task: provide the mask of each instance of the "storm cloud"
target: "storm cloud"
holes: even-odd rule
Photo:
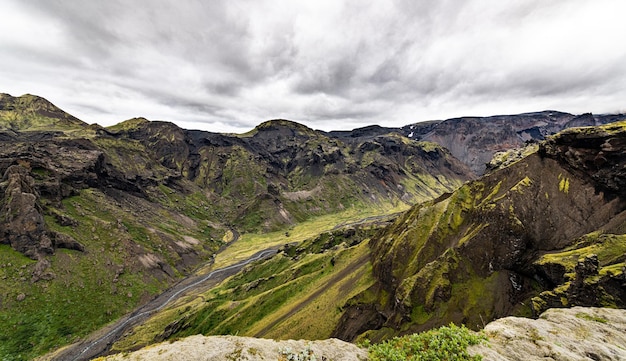
[[[453,1],[449,0],[343,1],[170,1],[166,0],[90,1],[4,0],[0,5],[0,92],[41,95],[84,121],[108,125],[136,116],[172,121],[184,127],[221,132],[245,132],[266,119],[288,118],[318,129],[350,129],[371,124],[399,126],[419,121],[467,115],[488,115],[553,109],[575,113],[591,111],[598,113],[626,111],[626,48],[622,45],[626,24],[622,19],[626,6],[622,0],[499,1],[495,0]]]

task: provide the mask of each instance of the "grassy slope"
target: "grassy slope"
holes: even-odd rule
[[[197,333],[212,334],[233,334],[284,339],[290,338],[321,339],[329,337],[342,314],[341,305],[358,293],[370,287],[373,282],[367,239],[377,228],[359,230],[355,236],[346,238],[341,231],[326,233],[305,241],[298,246],[289,247],[269,260],[246,267],[243,272],[229,279],[219,286],[207,292],[188,296],[136,329],[127,337],[114,345],[114,349],[121,351],[152,343],[156,339],[160,339],[164,329],[183,325],[178,331],[167,337],[181,337]],[[283,244],[291,239],[282,237]]]
[[[33,95],[28,94],[18,97],[12,97],[5,94],[0,94],[0,129],[27,130],[62,130],[79,129],[87,126],[87,124],[72,116],[62,111],[51,103],[44,99]]]
[[[62,208],[50,208],[50,215],[46,215],[46,222],[51,229],[70,235],[86,247],[86,253],[60,249],[50,259],[51,265],[49,269],[54,275],[53,279],[30,283],[30,276],[36,263],[14,251],[8,245],[0,245],[0,298],[3,304],[0,313],[0,342],[0,355],[3,360],[28,359],[88,334],[135,308],[138,304],[163,290],[173,280],[152,265],[147,268],[141,261],[140,255],[152,254],[172,265],[180,265],[179,269],[171,268],[171,276],[180,277],[185,267],[180,255],[174,249],[177,242],[197,253],[196,257],[208,259],[217,248],[217,243],[210,239],[221,237],[223,231],[211,228],[203,219],[201,214],[185,211],[186,215],[137,199],[127,199],[126,203],[112,198],[94,189],[85,189],[79,195],[64,199]],[[77,220],[78,226],[61,226],[55,221],[54,212]],[[193,208],[193,198],[188,198],[181,208]],[[24,300],[18,301],[19,294],[25,295]]]

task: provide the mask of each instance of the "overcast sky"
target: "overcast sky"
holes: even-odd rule
[[[172,121],[183,127],[218,132],[246,132],[262,121],[277,118],[291,119],[317,129],[351,129],[366,125],[399,126],[426,120],[471,115],[511,114],[549,109],[577,113],[626,112],[626,0],[468,0],[339,1],[335,0],[274,1],[128,0],[124,1],[40,0],[0,0],[0,91],[16,96],[28,93],[39,95],[86,122],[110,125],[135,116]]]

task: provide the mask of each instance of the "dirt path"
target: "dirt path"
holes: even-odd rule
[[[237,273],[246,265],[257,260],[274,255],[277,251],[274,249],[268,249],[259,252],[248,259],[239,263],[212,271],[206,275],[200,276],[191,276],[184,279],[173,286],[148,303],[104,329],[99,331],[89,339],[74,345],[72,345],[51,358],[54,360],[66,360],[77,361],[88,360],[104,354],[109,350],[111,345],[119,339],[128,329],[142,323],[154,313],[157,312],[179,298],[186,292],[201,285],[205,286],[209,285],[214,286],[226,278]]]
[[[337,283],[346,278],[350,274],[355,272],[366,263],[370,260],[367,254],[355,260],[345,268],[331,277],[322,287],[311,294],[305,299],[299,303],[288,312],[270,323],[254,335],[254,337],[262,337],[274,327],[280,323],[286,320],[294,315],[315,300],[319,296]]]

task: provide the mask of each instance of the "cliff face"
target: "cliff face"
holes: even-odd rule
[[[623,115],[599,115],[585,114],[577,116],[571,114],[554,111],[545,111],[515,115],[506,115],[486,117],[466,117],[450,119],[425,126],[419,123],[401,128],[404,134],[413,139],[431,141],[441,145],[450,150],[453,155],[470,167],[475,174],[480,175],[485,172],[485,166],[493,157],[495,153],[522,147],[527,143],[540,141],[549,136],[568,128],[574,127],[602,125],[625,118]]]
[[[186,180],[210,193],[214,211],[219,217],[245,230],[271,230],[318,215],[332,213],[358,204],[413,203],[455,188],[470,177],[470,171],[444,149],[434,144],[409,141],[399,135],[389,134],[347,141],[331,137],[296,123],[284,120],[274,120],[263,123],[247,134],[234,136],[195,131],[186,131],[168,123],[133,120],[106,130],[108,136],[119,142],[138,142],[153,154],[152,159],[174,176]],[[148,178],[154,177],[142,167],[137,176]]]
[[[363,333],[375,340],[393,334],[426,329],[453,321],[477,328],[492,319],[514,314],[537,315],[548,307],[577,305],[598,306],[603,305],[626,306],[626,294],[624,290],[624,249],[623,235],[626,225],[626,202],[623,191],[625,157],[620,146],[626,138],[626,123],[620,122],[600,127],[574,129],[561,134],[540,145],[539,151],[505,168],[468,183],[453,193],[414,207],[371,243],[373,268],[378,283],[369,291],[353,300],[335,334],[343,339],[351,339]],[[375,302],[371,302],[372,294],[377,294]]]

